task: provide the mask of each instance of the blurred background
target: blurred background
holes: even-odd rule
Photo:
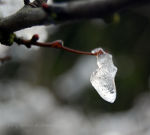
[[[71,22],[66,24],[34,27],[16,32],[17,35],[30,39],[33,34],[39,33],[40,37],[40,41],[51,41],[60,39],[64,41],[65,46],[76,49],[86,51],[90,51],[97,47],[101,47],[113,55],[113,59],[115,64],[118,68],[116,79],[117,98],[114,104],[111,104],[103,100],[98,94],[92,86],[90,82],[90,75],[96,68],[96,58],[93,56],[86,56],[74,54],[58,49],[33,47],[29,49],[23,46],[13,45],[12,47],[0,46],[0,57],[8,56],[8,55],[13,57],[10,61],[0,65],[0,134],[3,135],[84,135],[150,135],[150,91],[150,37],[150,26],[149,5],[143,7],[125,10],[119,13],[115,13],[103,20],[99,19],[95,20]],[[23,6],[23,0],[6,0],[0,3],[0,16],[3,17],[10,15],[14,13]],[[63,2],[59,0],[55,0],[55,2]],[[49,4],[53,2],[48,0]]]

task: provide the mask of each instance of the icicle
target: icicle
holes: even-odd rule
[[[90,82],[91,80],[92,85],[97,91],[102,98],[107,101],[111,103],[113,103],[115,101],[116,97],[116,90],[115,81],[114,81],[117,70],[117,69],[116,65],[115,67],[112,60],[112,55],[108,53],[104,52],[102,48],[97,48],[92,51],[92,53],[94,53],[100,51],[100,50],[103,51],[103,54],[97,56],[97,61],[98,69],[95,70],[97,71],[94,71],[91,75]]]

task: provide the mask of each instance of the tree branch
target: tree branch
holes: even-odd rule
[[[57,4],[53,4],[49,6],[48,7],[46,12],[41,8],[31,8],[31,6],[25,6],[15,14],[5,18],[0,19],[0,31],[7,31],[12,32],[20,30],[26,28],[38,25],[49,24],[53,23],[55,21],[56,23],[60,23],[68,21],[76,20],[81,19],[103,18],[112,13],[128,7],[138,5],[150,3],[150,1],[148,0],[104,0],[106,1],[99,0],[96,0],[92,1],[80,1],[63,3]],[[38,0],[37,0],[32,3],[37,2],[38,2]],[[44,3],[47,0],[43,0]]]
[[[85,1],[80,1],[64,3],[48,5],[46,4],[47,0],[36,0],[30,4],[30,0],[24,0],[25,6],[17,12],[14,14],[8,17],[0,19],[0,42],[5,45],[12,45],[14,41],[18,44],[24,45],[29,48],[33,45],[41,47],[46,47],[57,48],[65,50],[74,53],[79,54],[90,55],[94,55],[103,54],[102,50],[94,53],[81,51],[65,47],[62,41],[56,41],[48,43],[45,43],[37,42],[38,38],[38,36],[34,34],[31,40],[25,40],[21,38],[16,37],[16,35],[12,33],[14,32],[25,28],[31,27],[37,25],[52,24],[55,20],[55,23],[60,23],[68,21],[83,19],[103,18],[115,12],[123,9],[132,6],[150,3],[150,0],[107,0],[101,1],[103,0]]]
[[[5,18],[2,18],[0,21],[0,31],[7,31],[11,33],[12,32],[14,32],[22,29],[27,28],[38,25],[42,25],[47,21],[48,21],[50,17],[48,17],[48,15],[40,8],[31,8],[30,6],[26,6],[24,7],[15,14]]]

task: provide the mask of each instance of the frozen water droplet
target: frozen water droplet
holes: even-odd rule
[[[101,48],[96,48],[92,50],[91,53],[94,53],[92,54],[97,53],[100,51],[104,52],[105,51]]]
[[[116,97],[116,90],[115,81],[114,81],[117,70],[117,67],[114,66],[112,59],[112,55],[109,54],[105,52],[105,53],[100,55],[97,57],[97,61],[98,69],[92,73],[90,80],[92,84],[92,85],[97,91],[102,98],[107,101],[111,103],[113,103],[115,101]]]

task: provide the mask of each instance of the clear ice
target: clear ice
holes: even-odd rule
[[[116,88],[115,83],[114,79],[115,81],[115,76],[117,71],[117,67],[115,66],[114,65],[112,59],[112,55],[103,51],[103,49],[99,48],[95,49],[91,52],[95,53],[95,51],[97,51],[102,50],[104,53],[100,55],[97,56],[97,63],[98,67],[91,75],[90,82],[91,80],[92,85],[103,99],[111,103],[113,103],[115,101],[116,97]]]
[[[91,53],[93,53],[93,54],[98,52],[101,51],[105,53],[103,49],[101,48],[96,48],[92,50]]]

